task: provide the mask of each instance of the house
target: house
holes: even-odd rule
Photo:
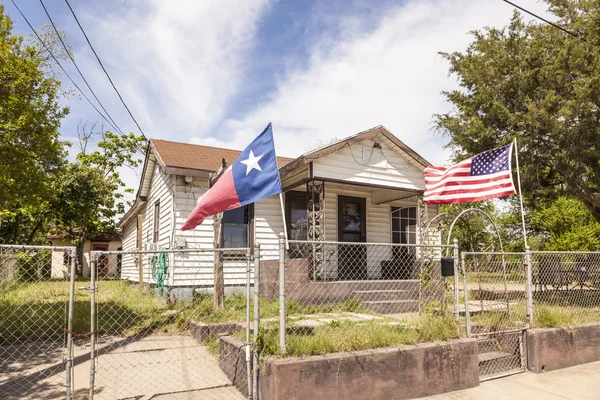
[[[356,247],[351,243],[394,243],[417,244],[426,222],[438,213],[437,207],[427,207],[422,200],[424,188],[423,169],[430,164],[381,125],[304,154],[296,159],[278,157],[289,240],[306,240],[341,244],[330,246],[333,250],[321,257],[318,266],[313,265],[309,274],[316,280],[408,279],[416,277],[410,265],[400,272],[397,260],[415,256],[414,248],[410,255],[387,248]],[[118,224],[123,231],[123,250],[166,248],[213,248],[213,221],[209,218],[194,230],[181,232],[181,226],[209,187],[208,178],[220,165],[223,157],[231,164],[238,156],[240,151],[154,139],[150,140],[135,203]],[[279,197],[275,196],[223,214],[224,248],[248,247],[260,242],[263,260],[276,259],[280,233],[284,228]],[[172,288],[197,287],[211,287],[213,283],[213,255],[195,256],[170,253],[168,273],[164,284]],[[122,258],[122,278],[138,282],[141,265],[144,282],[154,283],[151,272],[151,256]],[[244,285],[246,261],[226,256],[224,263],[225,286]],[[314,250],[297,243],[289,247],[289,259],[300,258]]]
[[[81,268],[81,272],[84,277],[90,277],[90,251],[96,251],[100,250],[109,251],[116,251],[121,249],[122,243],[122,236],[119,230],[112,232],[104,232],[96,235],[91,239],[86,240],[83,246],[83,256]],[[67,276],[69,271],[70,259],[67,255],[58,254],[63,252],[61,252],[54,252],[52,259],[51,278],[62,278]],[[65,233],[51,233],[46,236],[52,247],[67,246],[74,246]],[[116,262],[109,265],[99,266],[98,273],[105,276],[118,276],[120,272],[120,266]]]

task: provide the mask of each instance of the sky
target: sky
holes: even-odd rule
[[[501,28],[508,23],[514,8],[500,0],[415,0],[411,1],[307,0],[71,0],[71,4],[111,77],[147,137],[238,149],[243,149],[271,120],[278,155],[292,157],[300,156],[316,143],[349,136],[381,124],[432,164],[449,165],[450,150],[443,148],[449,139],[432,129],[433,115],[452,109],[440,92],[458,87],[456,77],[448,75],[448,64],[437,52],[463,51],[472,39],[470,31],[488,26]],[[63,0],[44,0],[45,4],[58,29],[64,31],[80,69],[112,117],[123,131],[140,133],[109,83]],[[100,121],[101,117],[80,95],[62,100],[71,109],[60,129],[63,139],[73,141],[79,121]],[[19,6],[35,28],[48,22],[39,0],[18,0]],[[14,32],[28,34],[30,30],[10,1],[1,0],[15,24]],[[517,0],[516,4],[547,17],[546,5],[533,0]],[[137,189],[139,172],[124,170],[124,179],[129,186]],[[65,68],[81,88],[86,88],[72,65],[63,61]],[[63,77],[63,85],[69,89],[70,83]]]

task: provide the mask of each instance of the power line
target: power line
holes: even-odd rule
[[[568,34],[574,37],[576,37],[580,38],[580,36],[579,35],[564,28],[528,10],[510,1],[506,0],[501,0],[506,3],[511,5],[516,8],[542,21]]]
[[[114,125],[112,125],[119,133],[124,134],[118,125],[110,115],[89,84],[71,54],[68,48],[64,42],[56,26],[44,4],[42,0],[39,0],[51,24],[68,56],[86,85],[102,109]]]
[[[53,54],[50,49],[39,35],[35,30],[29,21],[17,5],[14,0],[10,0],[30,28],[34,34],[52,58],[75,87],[83,96],[98,113],[112,128],[116,130],[116,128],[104,115],[91,101],[70,76],[63,67],[59,61]]]
[[[117,89],[98,55],[92,45],[84,29],[80,23],[75,13],[68,0],[65,1],[73,16],[84,36],[87,42],[90,47],[108,79],[116,93],[126,109],[138,128],[143,137],[146,138],[145,134],[123,99],[120,93]]]

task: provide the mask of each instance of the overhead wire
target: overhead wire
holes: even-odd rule
[[[89,103],[94,109],[112,128],[116,130],[116,128],[93,103],[88,97],[75,82],[67,72],[59,61],[54,55],[50,49],[39,35],[35,30],[29,21],[25,16],[14,0],[10,0],[25,21],[31,30],[51,57],[74,86],[82,95]]]
[[[49,13],[42,0],[39,0],[58,38],[66,52],[69,58],[75,67],[77,71],[92,94],[102,109],[106,114],[113,124],[113,128],[123,135],[124,134],[118,125],[110,115],[91,87],[71,54],[71,53],[63,40],[54,22]]]
[[[142,129],[125,102],[122,97],[104,66],[101,60],[90,41],[84,29],[80,23],[78,19],[76,14],[70,4],[68,0],[65,0],[66,3],[73,16],[85,38],[101,67],[119,98],[138,128],[143,137],[147,139]]]
[[[570,35],[574,37],[582,38],[581,37],[581,36],[564,28],[559,25],[552,22],[516,4],[508,0],[501,0],[508,4],[534,17]]]

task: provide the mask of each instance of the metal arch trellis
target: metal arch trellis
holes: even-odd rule
[[[504,283],[505,296],[507,311],[509,311],[508,290],[507,279],[507,272],[502,239],[497,225],[493,219],[484,211],[476,208],[469,208],[458,213],[458,214],[454,219],[450,227],[447,237],[447,245],[449,245],[451,238],[453,229],[457,221],[464,215],[470,212],[479,213],[486,217],[487,219],[492,225],[499,242],[500,247],[500,251],[502,255],[502,263]],[[427,224],[426,232],[430,232],[431,223],[437,219],[443,216],[450,214],[450,212],[445,212],[437,215],[429,221],[428,226]],[[466,271],[462,270],[463,274],[466,274]]]

